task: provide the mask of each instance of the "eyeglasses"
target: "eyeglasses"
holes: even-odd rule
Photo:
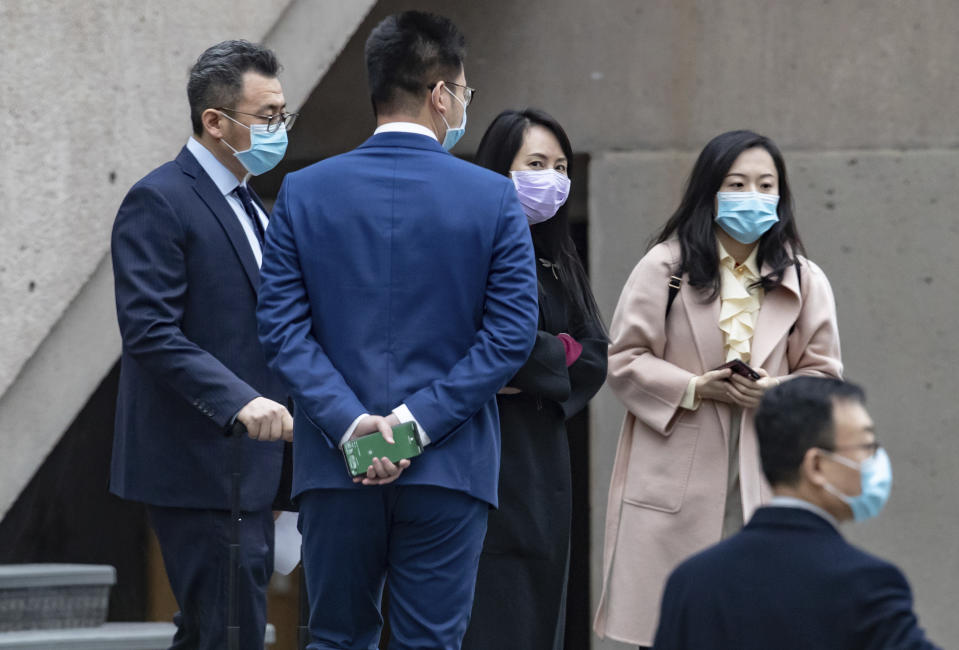
[[[267,132],[272,133],[276,132],[279,128],[280,124],[284,125],[286,131],[290,131],[298,116],[298,113],[289,113],[283,112],[271,115],[263,115],[247,113],[227,108],[215,108],[217,110],[230,112],[236,114],[245,115],[261,119],[266,120]]]
[[[875,455],[879,448],[882,446],[880,442],[874,441],[875,442],[850,445],[846,445],[835,447],[831,449],[826,449],[826,451],[834,452],[856,450],[863,450],[868,451],[870,456]]]
[[[443,81],[448,85],[464,89],[464,101],[465,107],[469,106],[476,91],[474,88],[465,85],[447,81]],[[428,86],[428,90],[433,90],[437,84],[433,83]]]

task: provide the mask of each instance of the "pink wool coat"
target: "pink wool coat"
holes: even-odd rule
[[[608,499],[603,566],[603,588],[593,627],[599,636],[635,644],[652,645],[664,582],[673,568],[690,555],[720,541],[727,487],[730,406],[706,399],[696,411],[679,408],[690,379],[724,363],[724,338],[719,326],[720,299],[704,303],[700,292],[688,285],[686,277],[666,319],[668,280],[679,261],[679,242],[672,240],[655,246],[640,260],[627,281],[614,314],[610,332],[608,384],[627,409],[615,459]],[[818,266],[801,257],[801,283],[793,266],[786,271],[782,286],[764,295],[752,339],[750,365],[784,379],[795,375],[840,376],[842,370],[834,298],[827,278]],[[772,496],[760,466],[752,409],[742,413],[739,461],[744,518]]]

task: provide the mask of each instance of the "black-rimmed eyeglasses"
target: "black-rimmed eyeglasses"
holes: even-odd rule
[[[463,101],[467,108],[470,104],[476,91],[474,88],[465,85],[447,81],[443,81],[448,85],[464,89],[464,94]],[[433,83],[428,86],[428,90],[433,90],[437,84]]]
[[[879,448],[882,446],[880,442],[874,441],[875,442],[850,445],[837,446],[830,449],[826,447],[825,451],[835,452],[857,450],[863,450],[868,452],[870,456],[875,455]]]
[[[298,116],[298,113],[289,113],[283,112],[271,115],[264,115],[247,113],[223,107],[215,109],[222,111],[259,118],[259,119],[266,120],[267,132],[271,133],[276,132],[282,123],[285,127],[285,131],[290,131]]]

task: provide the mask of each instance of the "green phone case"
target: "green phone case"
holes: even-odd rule
[[[412,458],[422,453],[423,448],[420,442],[414,421],[398,425],[392,429],[395,443],[391,445],[385,441],[382,434],[378,432],[349,441],[343,445],[343,452],[349,473],[353,476],[358,476],[366,473],[374,458],[381,458],[386,457],[395,463],[402,459]]]

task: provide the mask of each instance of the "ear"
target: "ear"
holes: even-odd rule
[[[220,112],[211,108],[207,108],[201,115],[201,121],[205,129],[213,138],[220,139],[223,137],[222,122],[225,119]]]
[[[809,448],[806,452],[800,465],[800,477],[809,483],[818,487],[822,487],[825,482],[825,478],[822,474],[822,454],[820,450],[816,448]]]
[[[443,115],[445,116],[449,109],[448,104],[449,94],[446,90],[446,85],[444,81],[438,81],[432,90],[430,100],[433,108]]]

